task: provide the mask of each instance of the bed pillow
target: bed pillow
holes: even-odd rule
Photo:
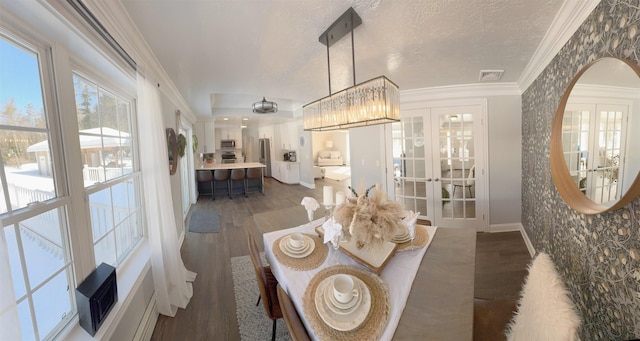
[[[341,152],[339,151],[331,151],[330,154],[330,158],[333,159],[339,159],[341,156]]]
[[[321,158],[329,158],[331,154],[329,151],[320,151],[318,155]]]
[[[532,262],[529,267],[529,273],[525,282],[518,305],[517,311],[507,328],[506,333],[508,341],[533,340],[541,340],[550,341],[559,340],[566,341],[579,340],[577,332],[581,320],[570,297],[570,293],[566,289],[549,255],[541,252]]]

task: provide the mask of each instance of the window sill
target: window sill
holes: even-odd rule
[[[147,272],[150,271],[150,254],[148,240],[144,237],[132,252],[126,261],[117,268],[116,272],[118,291],[118,300],[96,334],[92,337],[80,326],[77,316],[71,324],[55,339],[59,340],[72,341],[95,340],[109,339],[120,321],[128,306],[132,297],[132,293],[139,288]]]

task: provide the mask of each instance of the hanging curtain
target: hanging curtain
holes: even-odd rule
[[[156,299],[159,313],[169,316],[174,316],[178,308],[185,308],[193,294],[191,282],[195,279],[196,273],[187,270],[181,258],[173,209],[168,164],[167,145],[164,126],[162,120],[161,107],[158,88],[138,72],[137,79],[138,103],[137,114],[139,125],[140,156],[144,193],[146,216],[151,253],[151,264],[155,288]]]
[[[9,259],[8,249],[4,229],[0,231],[0,329],[2,332],[2,339],[13,340],[21,340],[20,325],[18,315],[18,310],[14,291],[14,287]],[[12,225],[7,228],[14,228]]]

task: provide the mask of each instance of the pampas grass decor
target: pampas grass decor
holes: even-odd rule
[[[334,213],[334,219],[343,226],[343,234],[349,238],[355,238],[356,244],[359,248],[365,247],[370,248],[382,245],[383,241],[391,241],[394,237],[403,227],[402,219],[404,215],[404,211],[400,203],[388,200],[386,194],[377,185],[371,187],[365,191],[360,190],[360,195],[355,190],[351,188],[353,195],[345,200],[345,203],[335,208]],[[373,195],[369,197],[370,189],[374,189]]]

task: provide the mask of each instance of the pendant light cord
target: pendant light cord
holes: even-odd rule
[[[328,75],[329,93],[330,96],[332,94],[331,89],[331,77],[330,66],[329,47],[329,36],[327,33],[325,36],[326,39],[327,53]]]
[[[353,11],[351,14],[351,23],[350,21],[351,27],[351,36],[352,54],[352,58],[353,78],[353,84],[355,87],[356,83],[355,62],[355,57],[354,40],[354,36],[353,29],[354,31],[353,18]]]

